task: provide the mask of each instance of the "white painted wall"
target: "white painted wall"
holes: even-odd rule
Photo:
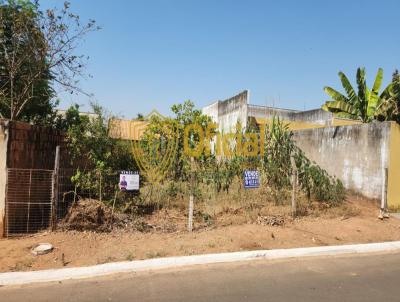
[[[218,124],[220,133],[235,133],[238,121],[244,129],[247,125],[248,114],[249,92],[246,90],[231,98],[227,99],[223,101],[218,101],[202,109],[203,114],[210,116],[214,122]]]
[[[5,220],[5,205],[6,183],[6,169],[7,149],[8,135],[8,131],[6,128],[9,122],[4,121],[0,121],[0,237],[2,237],[4,233]]]

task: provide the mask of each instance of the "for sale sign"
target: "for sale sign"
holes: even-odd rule
[[[123,191],[135,191],[139,190],[139,172],[135,171],[121,171],[120,175],[119,186],[120,190]]]
[[[244,173],[244,187],[247,188],[258,188],[260,185],[259,176],[259,172],[256,170],[245,170]]]

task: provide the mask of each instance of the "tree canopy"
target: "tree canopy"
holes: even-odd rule
[[[52,124],[56,117],[55,108],[58,104],[55,91],[55,85],[71,92],[82,92],[78,85],[77,79],[84,74],[84,66],[85,56],[75,54],[76,47],[83,37],[89,32],[97,29],[93,20],[85,24],[80,21],[78,16],[70,12],[69,3],[65,2],[62,10],[52,9],[41,11],[37,1],[19,0],[0,0],[0,117],[15,120],[20,120],[40,124]]]

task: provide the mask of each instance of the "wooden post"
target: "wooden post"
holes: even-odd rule
[[[111,222],[111,226],[113,229],[113,225],[114,211],[115,205],[117,197],[118,191],[118,189],[116,189],[114,198],[113,203],[112,209]]]
[[[387,193],[388,173],[388,168],[382,168],[382,190],[381,201],[380,214],[378,217],[381,219],[390,217],[389,216],[387,212]]]
[[[55,231],[57,226],[57,216],[58,196],[58,178],[59,174],[60,154],[60,146],[57,146],[56,149],[55,161],[53,174],[52,181],[52,189],[51,210],[51,227],[52,231]]]
[[[194,159],[195,158],[191,157],[191,171],[190,188],[189,207],[188,226],[188,231],[191,232],[193,231],[193,221],[194,203],[194,195],[193,197],[194,191]]]
[[[193,194],[191,194],[189,200],[189,212],[188,227],[188,231],[191,232],[193,231],[193,219],[194,203],[194,199]]]
[[[295,218],[297,213],[296,197],[297,185],[298,178],[297,175],[297,169],[293,156],[291,157],[292,173],[292,197],[291,201],[292,213],[293,218]]]
[[[100,170],[99,187],[99,199],[101,203],[102,201],[102,175],[101,170]]]
[[[29,184],[28,201],[27,219],[27,233],[29,233],[30,214],[31,197],[32,181],[32,169],[30,169],[30,175]]]

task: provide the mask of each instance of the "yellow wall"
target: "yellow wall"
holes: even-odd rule
[[[387,193],[388,207],[393,210],[397,210],[400,209],[400,127],[397,123],[393,122],[391,124],[390,138],[389,153],[388,186]]]
[[[111,119],[109,122],[109,137],[117,139],[130,140],[140,140],[140,139],[147,127],[149,123],[148,121],[129,120],[117,119]]]
[[[283,123],[287,124],[290,130],[297,130],[310,129],[321,128],[330,127],[325,124],[308,122],[298,121],[292,121],[282,120]],[[333,118],[332,125],[330,126],[345,126],[349,125],[360,124],[361,122],[354,120],[343,119]],[[266,118],[260,118],[256,117],[255,119],[258,124],[270,124],[272,123],[272,119]]]
[[[333,121],[333,125],[331,126],[345,126],[358,124],[362,124],[362,122],[360,121],[355,120],[345,119],[334,118]]]

